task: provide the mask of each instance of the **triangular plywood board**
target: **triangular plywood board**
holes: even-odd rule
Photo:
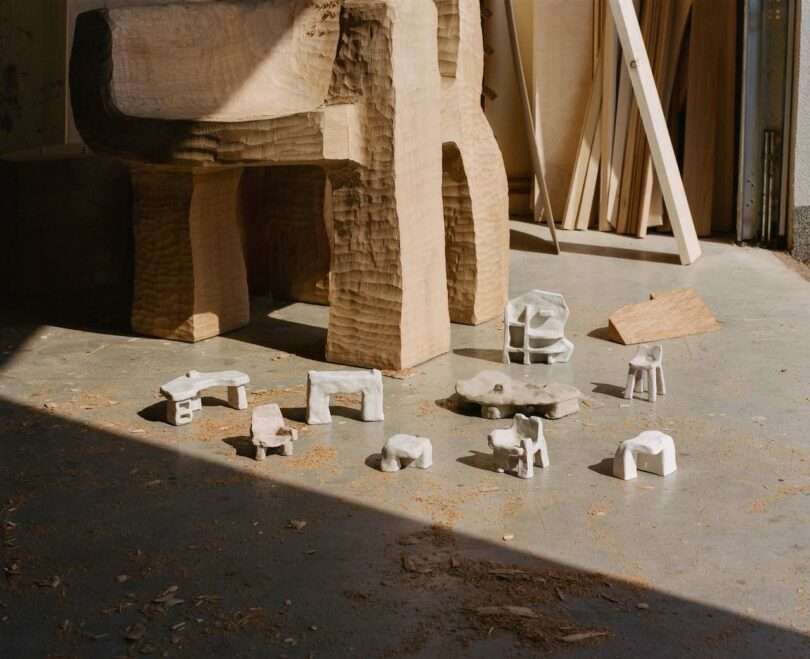
[[[650,301],[624,306],[609,317],[608,338],[613,341],[627,345],[656,341],[716,331],[720,329],[720,325],[705,303],[695,290],[690,288],[661,293],[652,293]]]

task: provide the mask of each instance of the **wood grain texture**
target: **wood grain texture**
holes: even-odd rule
[[[593,34],[594,14],[592,0],[545,0],[535,3],[534,62],[533,74],[537,114],[542,118],[542,133],[540,141],[542,145],[550,197],[555,216],[562,217],[573,170],[593,77]]]
[[[602,42],[603,54],[601,128],[600,185],[600,194],[598,227],[600,231],[610,231],[612,215],[612,205],[611,194],[615,197],[615,190],[618,185],[618,174],[613,165],[613,148],[616,131],[616,123],[619,88],[619,71],[620,55],[615,27],[611,16],[605,11]]]
[[[681,289],[669,292],[653,294],[650,301],[624,306],[609,317],[608,338],[616,342],[628,345],[651,342],[720,330],[720,325],[703,300],[694,289]]]
[[[631,0],[609,0],[636,99],[645,133],[648,139],[654,165],[677,244],[681,263],[687,265],[697,260],[702,253],[666,122],[634,8]]]
[[[449,350],[449,318],[443,232],[441,123],[439,113],[424,112],[424,108],[440,108],[441,98],[437,40],[437,13],[432,0],[346,0],[341,17],[341,37],[330,96],[336,102],[356,102],[366,134],[367,166],[329,172],[333,191],[334,240],[327,360],[340,363],[396,369],[410,367]]]
[[[699,236],[711,235],[714,224],[721,231],[731,230],[734,221],[735,119],[736,79],[736,2],[732,0],[695,0],[690,40],[684,159],[684,183],[695,218],[696,228]]]
[[[591,162],[591,155],[595,148],[601,148],[601,137],[599,147],[596,143],[597,126],[600,122],[602,95],[601,76],[594,76],[592,83],[578,148],[565,206],[562,228],[568,230],[572,230],[576,228],[582,202],[583,194]]]
[[[443,77],[441,90],[443,159],[443,192],[448,293],[450,315],[453,322],[477,324],[500,316],[507,301],[509,268],[508,183],[502,155],[480,103],[483,79],[483,39],[479,0],[455,0],[459,18],[458,59],[455,77]]]
[[[259,3],[216,2],[198,5],[177,3],[164,6],[146,6],[107,10],[107,18],[115,48],[112,53],[111,95],[119,111],[128,116],[169,120],[246,121],[287,116],[316,109],[324,102],[331,81],[332,63],[339,32],[339,0],[272,0]]]
[[[330,362],[398,369],[417,364],[449,350],[449,313],[442,196],[442,114],[437,111],[442,105],[437,9],[432,0],[344,0],[339,19],[340,34],[325,106],[286,117],[238,122],[148,119],[128,116],[116,107],[109,83],[115,64],[116,37],[107,12],[91,12],[80,17],[73,55],[71,77],[77,119],[84,138],[98,150],[153,166],[168,177],[185,169],[196,173],[233,165],[318,165],[326,168],[331,194],[322,215],[332,218],[330,319],[326,350]],[[448,106],[459,115],[446,139],[457,146],[467,183],[458,190],[469,196],[468,219],[473,231],[474,257],[459,268],[450,288],[461,292],[458,318],[477,323],[500,312],[506,293],[508,246],[505,175],[500,153],[480,108],[481,70],[480,15],[459,23],[459,55],[455,78],[446,78]],[[467,241],[467,227],[449,234],[460,246]],[[182,188],[176,191],[180,208],[185,206]],[[322,276],[306,285],[322,286]],[[188,251],[180,251],[179,258],[189,259]],[[123,9],[115,20],[126,20]],[[465,33],[467,22],[476,28]]]
[[[135,261],[135,282],[132,315],[132,331],[150,336],[187,341],[198,341],[243,326],[249,322],[249,304],[245,266],[236,214],[237,190],[241,174],[241,169],[225,169],[209,172],[165,172],[150,168],[134,167],[132,171],[134,201]]]
[[[455,78],[457,71],[461,33],[461,17],[458,5],[466,0],[434,0],[438,14],[438,46],[440,74],[444,77]]]

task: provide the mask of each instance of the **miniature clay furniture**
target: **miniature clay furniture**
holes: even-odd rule
[[[281,449],[281,454],[285,456],[293,456],[293,444],[298,438],[297,430],[287,427],[279,406],[274,403],[257,407],[253,410],[251,426],[251,439],[256,451],[255,456],[257,461],[265,460],[267,449]]]
[[[397,434],[388,439],[382,449],[381,470],[385,472],[396,472],[411,463],[419,469],[428,469],[433,465],[431,441],[427,438],[401,434]]]
[[[638,470],[648,472],[662,476],[666,476],[677,470],[676,452],[673,438],[659,431],[646,431],[633,438],[620,443],[613,460],[613,475],[617,478],[624,480],[636,479]]]
[[[513,379],[504,373],[496,371],[483,371],[471,379],[458,381],[456,385],[456,393],[466,401],[481,405],[481,416],[490,419],[497,419],[511,417],[519,410],[529,414],[538,414],[549,419],[558,419],[578,412],[581,393],[577,388],[570,385],[559,383],[538,384],[521,382]]]
[[[477,323],[497,315],[506,298],[508,251],[507,183],[502,158],[480,107],[482,44],[479,7],[473,0],[440,1],[441,22],[433,0],[257,0],[250,2],[176,3],[85,12],[78,17],[70,68],[71,95],[77,127],[90,149],[128,161],[132,169],[135,225],[135,276],[132,327],[141,334],[195,342],[248,324],[249,307],[246,266],[241,237],[240,183],[244,167],[279,167],[286,178],[297,167],[305,178],[317,167],[326,172],[321,218],[301,218],[302,200],[289,195],[303,186],[281,186],[263,210],[275,223],[292,223],[284,235],[289,248],[273,250],[274,259],[287,259],[296,277],[327,282],[330,318],[326,344],[327,361],[400,370],[449,351],[451,309],[454,319]],[[313,279],[302,264],[322,265],[319,258],[306,258],[313,240],[329,243],[329,272]],[[443,144],[450,174],[443,184]],[[204,48],[191,36],[206,35]],[[442,190],[449,197],[445,215]],[[315,221],[329,225],[316,232]]]
[[[493,453],[496,471],[500,473],[513,472],[520,478],[529,479],[534,477],[534,465],[544,468],[550,465],[547,443],[544,436],[541,419],[537,417],[527,417],[522,414],[516,414],[511,428],[505,429],[498,429],[491,432],[488,437],[488,444]]]
[[[215,387],[227,387],[228,404],[234,409],[243,410],[247,408],[246,386],[250,381],[249,376],[239,371],[228,371],[205,373],[190,370],[186,375],[178,377],[163,385],[160,389],[161,394],[167,399],[166,406],[166,419],[168,423],[178,426],[191,423],[193,418],[193,412],[202,409],[201,391]]]
[[[504,314],[504,334],[503,357],[504,363],[510,364],[512,353],[521,353],[523,364],[528,365],[541,360],[550,364],[569,361],[574,351],[574,344],[564,337],[565,326],[570,314],[563,295],[539,290],[534,290],[507,302]]]
[[[663,345],[640,345],[636,354],[629,363],[627,381],[624,397],[632,400],[634,392],[642,393],[647,390],[649,402],[656,402],[657,394],[666,395],[666,386],[662,364],[663,354]]]
[[[361,417],[364,422],[384,421],[382,373],[378,370],[374,369],[367,371],[309,371],[307,382],[307,423],[311,425],[332,423],[332,419],[329,407],[330,403],[330,396],[337,394],[362,394]]]

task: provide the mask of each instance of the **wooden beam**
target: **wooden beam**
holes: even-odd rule
[[[618,186],[618,175],[614,167],[613,154],[614,139],[617,128],[618,69],[619,57],[618,39],[613,21],[610,15],[606,13],[604,19],[602,87],[601,132],[601,161],[599,217],[599,231],[606,231],[610,230],[611,208],[611,190]]]
[[[526,131],[530,148],[530,154],[535,175],[542,191],[542,197],[546,212],[546,220],[549,227],[553,244],[558,255],[561,251],[556,232],[555,222],[547,184],[545,169],[536,138],[536,134],[530,98],[527,86],[518,38],[517,26],[513,4],[513,0],[506,0],[505,5],[515,72],[518,82],[522,103]]]
[[[577,154],[568,194],[562,228],[568,230],[573,230],[576,226],[584,188],[593,151],[598,148],[595,140],[600,117],[601,101],[601,81],[599,76],[594,76]]]
[[[641,33],[639,23],[631,0],[609,0],[610,6],[622,46],[625,60],[648,141],[677,244],[681,262],[685,265],[695,262],[702,254],[662,107]]]

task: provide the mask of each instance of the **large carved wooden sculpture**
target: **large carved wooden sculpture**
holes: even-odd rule
[[[329,196],[318,208],[329,227],[331,255],[328,280],[311,284],[329,288],[330,316],[326,357],[332,362],[403,369],[449,350],[449,312],[442,197],[442,143],[457,144],[452,172],[458,188],[456,208],[447,210],[447,254],[459,264],[450,268],[453,317],[471,323],[496,315],[505,298],[506,213],[497,217],[470,192],[486,167],[473,164],[483,156],[466,145],[481,128],[469,102],[476,84],[462,85],[464,31],[461,27],[456,79],[442,78],[439,72],[437,13],[431,0],[266,0],[259,2],[210,2],[94,11],[79,16],[71,64],[72,95],[77,125],[84,139],[95,150],[133,162],[136,233],[136,275],[133,330],[149,335],[195,341],[247,324],[249,314],[246,270],[239,225],[239,183],[245,166],[281,166],[279,181],[299,173],[315,184],[280,186],[288,191],[320,189]],[[443,96],[458,107],[458,132],[443,140],[440,108]],[[279,213],[293,212],[281,189]],[[326,172],[326,183],[317,184],[316,167]],[[480,24],[471,33],[480,51]],[[500,239],[490,246],[486,231]],[[276,246],[273,255],[283,255],[284,246]],[[492,272],[501,278],[488,284]]]

